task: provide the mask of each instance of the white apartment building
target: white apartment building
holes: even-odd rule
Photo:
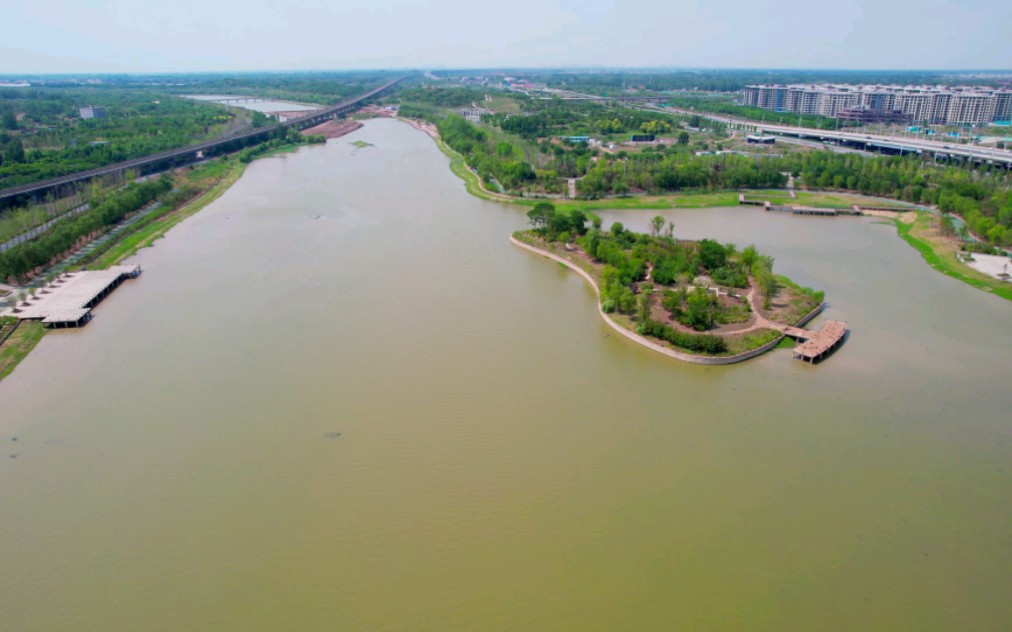
[[[776,111],[836,117],[840,111],[860,107],[877,112],[899,111],[910,116],[914,122],[931,124],[976,125],[1012,119],[1012,90],[980,87],[906,86],[819,84],[807,85],[748,85],[743,92],[743,104]]]

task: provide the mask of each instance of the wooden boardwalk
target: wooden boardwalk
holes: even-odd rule
[[[840,344],[847,332],[847,325],[844,321],[827,320],[819,331],[813,331],[791,327],[784,327],[784,333],[789,336],[804,341],[793,349],[793,357],[812,363],[820,360]]]

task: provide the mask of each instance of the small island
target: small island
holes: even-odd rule
[[[600,219],[595,217],[588,227],[588,216],[581,211],[558,212],[552,204],[542,202],[527,213],[532,229],[513,233],[512,243],[557,261],[580,273],[598,292],[600,314],[616,331],[650,348],[685,361],[706,364],[728,364],[752,358],[780,345],[787,336],[804,342],[795,349],[795,356],[813,362],[823,358],[844,339],[846,324],[829,320],[819,333],[800,328],[824,309],[824,293],[800,286],[773,271],[773,258],[760,253],[751,245],[742,249],[710,239],[695,241],[676,240],[673,224],[658,216],[652,219],[650,234],[634,233],[618,222],[603,232]]]

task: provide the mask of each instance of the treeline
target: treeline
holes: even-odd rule
[[[670,114],[590,103],[569,103],[556,99],[543,101],[535,100],[523,100],[525,111],[521,114],[510,114],[500,113],[483,115],[482,122],[496,126],[507,132],[528,139],[544,138],[549,136],[610,135],[643,133],[664,134],[680,128],[679,124]]]
[[[423,120],[434,123],[438,122],[442,117],[441,113],[433,106],[422,105],[411,103],[403,103],[398,106],[398,115],[407,118]]]
[[[1009,175],[1004,169],[987,167],[968,169],[924,163],[916,157],[876,157],[825,152],[794,153],[772,161],[784,170],[800,175],[803,185],[814,188],[841,189],[926,205],[937,205],[940,210],[961,215],[971,231],[996,246],[1012,246],[1012,195],[1009,191]]]
[[[142,208],[160,196],[170,191],[172,187],[172,180],[167,176],[141,183],[132,183],[124,189],[108,195],[103,201],[94,204],[93,208],[77,216],[63,220],[34,240],[13,247],[0,254],[0,278],[17,279],[48,263],[75,246],[81,239],[104,230],[122,220],[127,214]]]
[[[234,116],[221,106],[170,96],[158,91],[117,88],[54,88],[0,89],[0,189],[137,158],[215,137],[233,127]],[[105,117],[89,119],[80,118],[80,108],[89,105],[105,108]]]
[[[242,73],[234,75],[204,74],[173,75],[169,83],[182,85],[171,89],[184,94],[201,93],[238,94],[277,99],[330,105],[365,92],[403,74],[391,71],[317,71],[313,72],[279,73]],[[152,76],[149,80],[155,83],[163,81],[164,77]]]
[[[1007,171],[990,167],[969,169],[926,163],[913,156],[893,157],[823,152],[792,152],[779,157],[753,157],[733,155],[695,155],[686,144],[646,148],[642,151],[607,153],[586,146],[535,140],[550,135],[596,135],[602,129],[641,129],[652,121],[676,121],[661,114],[618,108],[614,112],[598,104],[571,104],[553,100],[523,102],[529,113],[485,115],[485,127],[474,125],[457,115],[444,118],[435,106],[401,105],[401,115],[436,121],[445,142],[463,155],[468,165],[487,183],[499,182],[507,192],[559,193],[564,189],[564,178],[577,178],[578,194],[591,198],[640,192],[659,194],[689,190],[703,191],[781,188],[786,184],[785,172],[793,172],[805,186],[815,189],[835,189],[929,205],[963,216],[970,231],[996,246],[1012,246],[1012,202]],[[445,89],[422,90],[434,101],[442,100]],[[706,125],[702,118],[690,116],[689,125]]]
[[[554,87],[578,91],[614,95],[622,94],[629,90],[642,90],[658,92],[677,90],[737,91],[751,84],[800,83],[846,83],[919,84],[964,83],[972,80],[931,71],[806,70],[678,70],[671,71],[585,72],[527,72],[522,75],[534,82],[542,82]]]
[[[498,181],[507,191],[521,188],[524,184],[535,181],[537,176],[532,166],[524,160],[517,148],[508,143],[498,141],[485,131],[471,124],[459,115],[451,114],[437,123],[437,128],[443,141],[452,148],[463,155],[468,165],[486,182]]]
[[[644,152],[627,154],[603,155],[590,165],[584,177],[577,182],[578,192],[583,196],[598,197],[610,194],[624,195],[634,190],[656,193],[678,191],[687,189],[704,190],[751,188],[777,188],[785,186],[786,179],[776,161],[732,155],[700,156],[671,147],[662,152]]]
[[[800,177],[802,185],[815,189],[835,189],[938,207],[941,211],[955,213],[963,217],[970,231],[996,246],[1012,246],[1012,199],[1007,172],[1003,169],[984,167],[969,169],[925,163],[916,157],[867,156],[826,152],[796,152],[777,157],[758,158],[730,155],[698,156],[671,148],[661,152],[603,154],[595,161],[588,162],[586,174],[578,183],[579,194],[589,197],[626,194],[635,190],[651,193],[660,193],[687,190],[722,190],[780,188],[786,184],[782,173],[791,172]]]
[[[403,103],[419,103],[444,108],[457,108],[470,106],[474,103],[484,102],[485,90],[468,87],[448,87],[422,86],[417,88],[403,89],[397,95],[397,99]]]

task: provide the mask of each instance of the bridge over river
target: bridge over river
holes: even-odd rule
[[[122,172],[131,169],[141,174],[172,167],[185,165],[213,155],[231,152],[268,138],[280,128],[306,129],[327,120],[355,110],[368,100],[408,78],[400,77],[354,98],[337,104],[284,122],[224,136],[215,140],[166,151],[101,167],[41,181],[0,190],[0,207],[22,200],[39,197],[51,192],[57,192],[66,187],[98,177]]]

